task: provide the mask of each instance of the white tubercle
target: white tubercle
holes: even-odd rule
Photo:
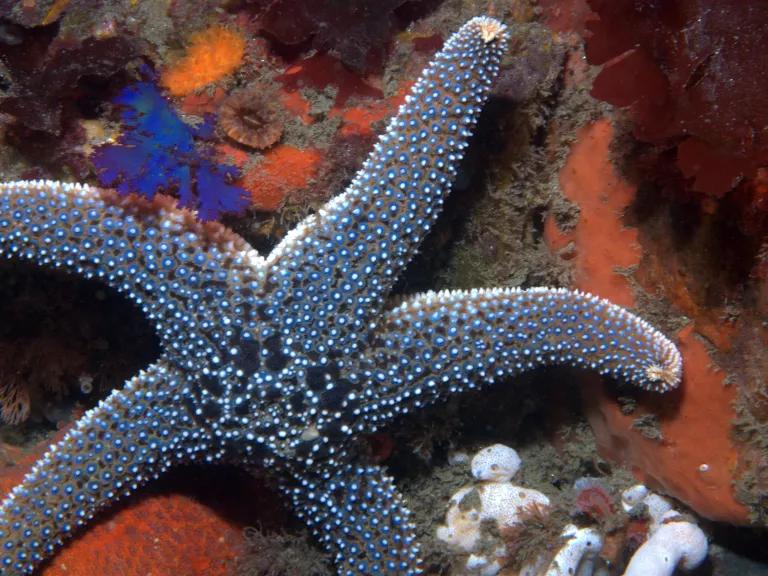
[[[564,529],[561,536],[568,539],[563,546],[557,553],[546,571],[546,576],[570,576],[576,574],[581,564],[597,555],[602,548],[603,540],[600,534],[592,528],[580,528],[569,523]]]
[[[477,480],[499,482],[508,482],[517,472],[521,465],[521,459],[518,454],[513,448],[500,444],[494,444],[481,450],[472,458],[471,465],[471,470],[473,475]]]
[[[696,525],[681,518],[675,522],[676,512],[666,514],[667,518],[650,536],[648,540],[635,552],[623,576],[671,576],[678,567],[687,570],[694,569],[704,561],[708,552],[708,543],[704,532]]]

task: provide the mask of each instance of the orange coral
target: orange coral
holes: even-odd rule
[[[244,187],[250,192],[254,207],[261,210],[269,211],[276,210],[287,197],[307,186],[311,178],[316,174],[318,166],[322,157],[320,152],[312,149],[304,150],[285,145],[281,145],[269,150],[264,156],[264,161],[254,166],[244,177]]]
[[[174,96],[185,95],[218,80],[234,71],[241,65],[245,51],[245,39],[235,31],[216,25],[207,29],[197,33],[192,36],[185,55],[175,63],[164,70],[161,80],[162,85]]]

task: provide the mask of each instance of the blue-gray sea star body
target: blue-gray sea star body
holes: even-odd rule
[[[407,510],[389,477],[354,453],[353,437],[376,430],[394,417],[497,378],[548,364],[564,364],[590,368],[649,389],[663,390],[678,383],[682,364],[675,346],[643,320],[597,297],[561,289],[496,289],[422,294],[386,311],[385,298],[439,212],[506,46],[506,28],[494,19],[473,18],[451,38],[422,75],[349,188],[293,230],[265,260],[223,225],[198,223],[190,213],[172,208],[167,200],[143,201],[88,187],[50,182],[17,182],[0,186],[0,254],[98,279],[135,300],[155,325],[164,350],[160,359],[92,409],[33,468],[0,506],[0,574],[28,574],[98,511],[178,464],[193,462],[235,462],[276,472],[282,492],[334,557],[339,574],[419,574],[418,548]]]

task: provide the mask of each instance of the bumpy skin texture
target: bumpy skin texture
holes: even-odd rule
[[[474,18],[452,37],[424,73],[349,188],[300,225],[265,260],[223,225],[198,223],[190,213],[174,209],[167,199],[122,198],[109,191],[52,182],[17,182],[0,186],[0,255],[64,269],[87,278],[97,278],[136,301],[155,324],[165,352],[159,360],[89,412],[36,465],[0,506],[0,574],[27,574],[100,509],[182,462],[231,462],[260,466],[279,475],[281,490],[335,558],[339,574],[419,574],[418,550],[408,512],[389,477],[357,455],[355,437],[378,428],[395,416],[502,376],[553,363],[588,367],[650,389],[663,390],[680,382],[680,357],[673,344],[640,319],[608,302],[582,293],[556,289],[498,289],[424,294],[386,312],[384,298],[439,212],[506,45],[506,28],[491,18]]]

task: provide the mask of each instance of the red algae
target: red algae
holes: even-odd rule
[[[338,89],[335,101],[335,106],[340,107],[344,106],[351,96],[380,98],[384,95],[380,89],[368,84],[366,80],[344,68],[340,61],[327,54],[318,54],[309,57],[288,68],[285,73],[275,79],[282,82],[286,90],[295,91],[303,87],[310,87],[320,91],[332,85]]]
[[[754,56],[765,41],[763,30],[768,26],[768,5],[737,0],[686,0],[681,2],[641,5],[630,0],[589,0],[597,16],[587,22],[586,53],[591,64],[605,64],[591,90],[595,97],[628,109],[636,137],[641,141],[678,148],[677,166],[689,179],[692,190],[709,196],[722,196],[743,179],[753,178],[758,167],[768,163],[768,139],[760,128],[768,123],[768,104],[764,97],[768,74],[768,61]]]

